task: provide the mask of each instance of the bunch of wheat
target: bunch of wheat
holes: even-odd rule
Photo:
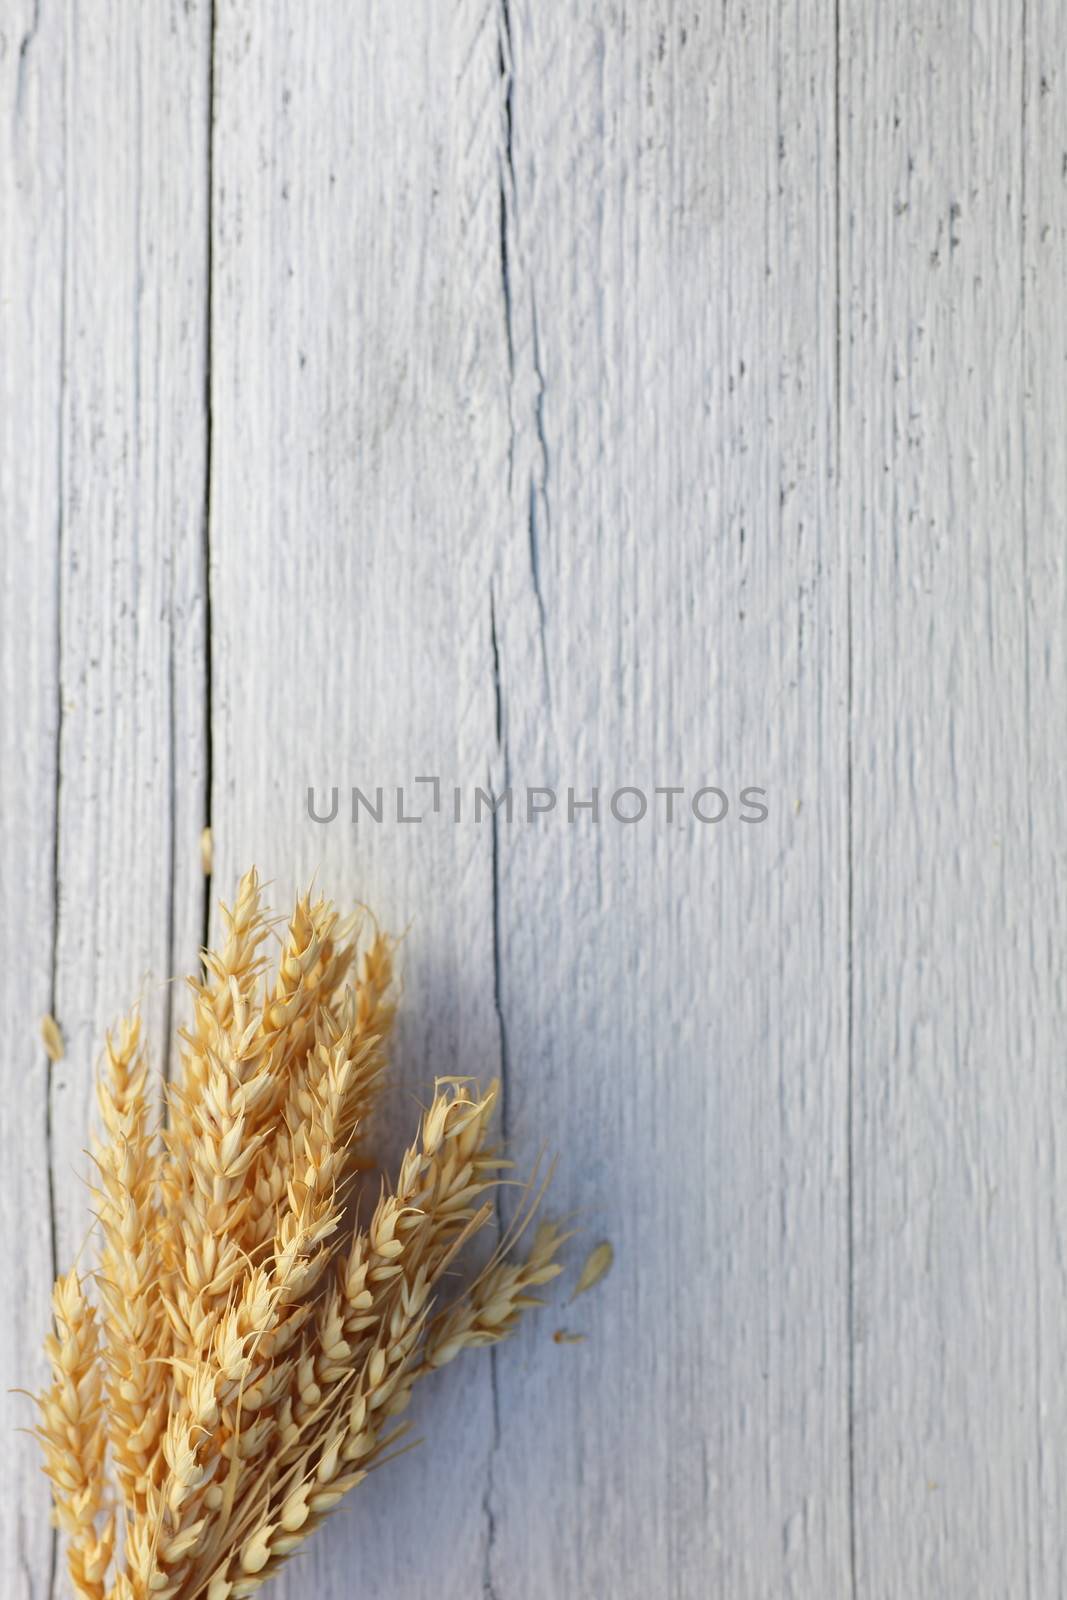
[[[242,879],[221,950],[205,954],[203,980],[191,980],[194,1019],[181,1038],[180,1072],[164,1092],[165,1119],[153,1115],[145,1053],[135,1018],[110,1039],[98,1093],[103,1132],[94,1150],[100,1246],[92,1304],[75,1270],[58,1280],[53,1295],[54,1329],[45,1342],[54,1380],[38,1400],[40,1437],[75,1592],[89,1600],[239,1600],[259,1587],[393,1442],[414,1382],[469,1347],[499,1341],[557,1271],[558,1230],[542,1225],[524,1260],[498,1252],[459,1297],[441,1305],[442,1278],[460,1250],[491,1218],[489,1195],[505,1164],[488,1143],[496,1086],[482,1092],[465,1080],[441,1080],[393,1182],[381,1179],[372,1213],[361,1223],[356,1194],[368,1164],[361,1136],[386,1065],[385,1042],[393,1016],[391,943],[376,933],[357,958],[355,930],[323,899],[302,898],[294,910],[273,977],[261,950],[270,928],[254,871]]]

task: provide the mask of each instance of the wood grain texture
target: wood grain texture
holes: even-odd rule
[[[489,1575],[496,1595],[840,1593],[847,1577],[846,1115],[843,687],[846,595],[834,516],[833,50],[829,21],[803,3],[767,19],[660,6],[628,14],[624,28],[585,8],[512,7],[511,162],[516,175],[507,252],[515,352],[516,465],[510,542],[502,554],[499,616],[505,756],[513,781],[602,787],[602,822],[502,830],[501,894],[511,1123],[517,1142],[550,1133],[560,1147],[560,1195],[616,1244],[616,1269],[594,1299],[569,1313],[591,1336],[554,1367],[537,1326],[498,1359],[502,1431],[491,1483],[496,1530]],[[668,826],[662,799],[640,824],[619,826],[607,798],[621,784],[685,787],[682,813]],[[736,808],[715,827],[694,820],[687,799],[703,784],[720,784]],[[773,796],[765,825],[740,822],[735,802],[749,783]]]
[[[85,1232],[84,1156],[95,1064],[105,1031],[128,1005],[139,1001],[148,1034],[161,1045],[174,997],[169,974],[193,967],[204,917],[198,841],[205,814],[204,626],[205,326],[208,15],[203,7],[162,6],[133,19],[125,6],[96,7],[91,27],[75,7],[66,19],[64,204],[67,235],[63,317],[62,501],[59,558],[61,736],[59,750],[57,845],[56,1015],[66,1028],[68,1056],[52,1073],[53,1158],[58,1255],[65,1262],[79,1249]]]
[[[1066,466],[1059,412],[1067,358],[1067,21],[1053,0],[755,5],[475,2],[351,5],[12,2],[0,25],[0,239],[3,772],[4,1217],[0,1358],[7,1383],[34,1383],[53,1251],[69,1261],[89,1222],[82,1180],[92,1071],[106,1025],[138,993],[156,1039],[182,1011],[164,976],[191,968],[209,904],[255,859],[282,906],[309,877],[405,933],[397,1097],[382,1136],[395,1151],[433,1074],[503,1075],[505,1130],[521,1165],[557,1153],[554,1205],[616,1248],[611,1276],[571,1307],[562,1289],[510,1346],[447,1370],[413,1407],[423,1446],[368,1481],[277,1585],[279,1595],[671,1597],[1055,1596],[1066,1587],[1067,1229],[1063,1160]],[[0,1593],[58,1599],[44,1490],[23,1437],[0,1465]],[[721,785],[732,811],[712,826],[688,809],[701,785]],[[55,1009],[68,1056],[49,1072],[36,1028]],[[641,822],[615,821],[610,796],[630,784],[650,798]],[[351,820],[351,786],[382,793],[383,821]],[[767,822],[740,821],[744,786],[767,789]],[[216,869],[205,886],[196,841],[210,818]],[[526,788],[556,792],[554,811],[527,821]],[[476,788],[515,805],[474,819]],[[25,1422],[22,1400],[5,1397],[0,1424]]]
[[[5,1592],[34,1599],[47,1593],[52,1561],[49,1498],[33,1439],[14,1430],[31,1422],[28,1404],[11,1387],[39,1385],[47,1373],[39,1342],[53,1274],[50,1195],[49,1064],[38,1032],[41,1015],[52,1010],[55,921],[54,848],[58,717],[57,594],[62,370],[63,216],[61,180],[62,80],[47,65],[62,58],[62,31],[51,18],[41,26],[30,3],[10,8],[2,23],[0,149],[0,324],[2,405],[0,409],[0,680],[3,699],[2,826],[0,830],[0,895],[6,927],[0,977],[5,1032],[0,1099],[4,1226],[0,1233],[4,1293],[0,1302],[0,1425],[3,1431],[3,1492],[0,1496],[0,1567]]]
[[[1063,1067],[1063,1043],[1067,1014],[1064,974],[1067,913],[1063,820],[1067,813],[1067,664],[1064,623],[1067,611],[1067,455],[1058,422],[1067,374],[1067,305],[1063,270],[1067,249],[1067,20],[1062,6],[1042,2],[1028,7],[1023,41],[1024,157],[1022,341],[1023,345],[1023,536],[1025,552],[1027,781],[1025,818],[1029,893],[1025,928],[1033,1010],[1023,1021],[1017,1042],[1021,1074],[1032,1064],[1035,1217],[1032,1256],[1035,1285],[1034,1359],[1038,1390],[1032,1416],[1034,1465],[1031,1470],[1035,1540],[1029,1564],[1034,1592],[1061,1593],[1067,1585],[1067,1546],[1062,1509],[1067,1502],[1067,1333],[1067,1183],[1061,1137],[1067,1105]]]
[[[859,1593],[1055,1594],[1061,1544],[1042,1516],[1046,1455],[1062,1455],[1062,1316],[1052,1325],[1041,1303],[1060,1274],[1051,1155],[1064,1097],[1049,1074],[1057,1019],[1042,945],[1062,931],[1062,911],[1048,885],[1053,841],[1041,713],[1051,711],[1048,650],[1057,630],[1047,606],[1062,594],[1063,547],[1045,517],[1030,514],[1024,254],[1033,220],[1025,203],[1027,173],[1037,165],[1048,207],[1046,128],[1032,120],[1039,62],[1026,63],[1022,9],[994,3],[960,7],[844,8],[843,175],[847,214],[842,507],[852,540],[852,896],[855,1237],[853,1292],[856,1575]],[[1062,327],[1027,293],[1026,325],[1058,332],[1062,376]]]
[[[80,1252],[89,1226],[86,1156],[94,1074],[107,1026],[137,1000],[160,1055],[172,1006],[171,970],[190,970],[201,938],[204,892],[197,845],[205,811],[204,593],[206,164],[209,39],[206,8],[164,5],[137,14],[119,5],[30,8],[6,43],[5,197],[4,696],[13,713],[4,771],[4,902],[11,925],[4,984],[10,1022],[9,1085],[3,1147],[12,1164],[5,1192],[15,1294],[6,1297],[5,1384],[38,1381],[53,1251],[64,1268]],[[51,1564],[47,1496],[31,1440],[19,1439],[16,1487],[5,1497],[4,1592],[38,1596],[65,1591]],[[49,1069],[37,1035],[37,1018],[53,1010],[65,1037],[65,1057]],[[26,1401],[4,1399],[4,1422],[32,1422]]]

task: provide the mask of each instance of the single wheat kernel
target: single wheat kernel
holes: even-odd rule
[[[614,1253],[612,1245],[605,1240],[593,1248],[586,1259],[571,1297],[572,1301],[580,1295],[596,1286],[605,1276],[613,1265]]]
[[[51,1014],[46,1014],[41,1018],[40,1029],[41,1035],[47,1055],[52,1062],[59,1062],[64,1058],[65,1050],[65,1045],[62,1033],[56,1020]]]

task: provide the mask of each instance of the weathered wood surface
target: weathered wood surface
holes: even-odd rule
[[[1058,1595],[1067,1585],[1067,1177],[1063,1176],[1065,661],[1067,459],[1060,416],[1067,363],[1067,21],[1054,0],[753,5],[389,5],[12,1],[0,22],[0,214],[4,1001],[3,1384],[34,1384],[53,1257],[68,1261],[88,1227],[82,1151],[102,1030],[137,996],[158,1039],[179,1007],[165,975],[191,967],[211,903],[254,858],[282,899],[310,876],[407,932],[398,1072],[414,1093],[435,1073],[503,1074],[506,1130],[520,1158],[558,1152],[555,1204],[616,1245],[615,1269],[594,1296],[549,1310],[491,1358],[452,1368],[416,1405],[423,1446],[369,1481],[279,1584],[279,1593],[448,1597]],[[3,1454],[2,1594],[60,1596],[33,1442],[20,1434]],[[715,783],[733,802],[721,824],[696,821],[688,798]],[[517,813],[473,820],[474,792],[511,786]],[[627,826],[607,806],[623,784],[649,795],[649,815]],[[384,790],[385,819],[350,822],[350,786]],[[51,1008],[68,1055],[49,1069],[36,1029]],[[335,822],[310,820],[306,790],[341,792]],[[526,822],[526,786],[554,788],[556,811]],[[744,786],[767,789],[767,821],[740,821]],[[197,837],[212,824],[214,879],[200,875]],[[21,1398],[3,1396],[4,1432],[29,1420]],[[657,786],[685,789],[670,825]],[[566,811],[600,787],[601,815]]]

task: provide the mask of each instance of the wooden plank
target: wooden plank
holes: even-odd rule
[[[1055,1279],[1056,1238],[1037,1224],[1050,1178],[1045,1024],[1039,1020],[1036,950],[1052,930],[1050,900],[1030,892],[1051,842],[1047,810],[1037,852],[1031,851],[1028,758],[1042,736],[1026,699],[1029,559],[1024,528],[1022,280],[1022,9],[993,0],[967,6],[908,4],[889,9],[850,3],[842,9],[844,249],[843,515],[852,543],[852,834],[855,1255],[853,1298],[857,1591],[866,1595],[1055,1593],[1036,1570],[1045,1362],[1040,1349],[1038,1285]]]
[[[160,1055],[171,1006],[170,970],[194,964],[204,911],[198,844],[205,803],[203,511],[204,507],[208,9],[162,6],[131,23],[124,6],[96,9],[91,27],[73,10],[28,8],[4,58],[5,525],[28,531],[5,542],[4,686],[9,702],[23,707],[4,774],[4,904],[19,907],[20,934],[4,967],[13,1042],[11,1104],[19,1106],[19,1127],[7,1126],[4,1147],[19,1165],[18,1216],[6,1232],[14,1246],[4,1330],[5,1367],[12,1383],[39,1382],[51,1272],[78,1256],[89,1228],[86,1159],[94,1068],[106,1029],[138,996]],[[20,1439],[3,1514],[13,1530],[3,1541],[5,1592],[35,1595],[64,1589],[53,1565],[46,1490],[32,1441]],[[65,1056],[48,1070],[33,1033],[44,1010],[54,1010],[65,1038]]]
[[[445,786],[484,780],[495,743],[489,581],[494,538],[506,521],[507,373],[500,276],[497,126],[501,103],[496,27],[478,8],[371,7],[354,30],[348,5],[263,9],[226,2],[217,6],[214,180],[212,561],[215,888],[224,893],[252,860],[272,882],[279,909],[311,875],[340,903],[365,900],[390,929],[404,930],[404,999],[395,1064],[399,1082],[382,1138],[391,1152],[415,1130],[419,1095],[436,1073],[495,1074],[500,1056],[493,992],[491,845],[488,830],[452,826],[445,813],[416,824],[396,822],[395,786],[406,787],[406,812],[425,811],[430,791],[414,779],[437,775]],[[412,1406],[425,1446],[369,1480],[278,1583],[279,1595],[327,1592],[354,1568],[366,1592],[463,1600],[480,1591],[487,1529],[482,1501],[492,1430],[489,1364],[483,1359],[452,1370]],[[383,822],[350,823],[350,786],[385,790]],[[333,786],[340,788],[338,820],[319,825],[307,815],[309,785],[323,807]]]
[[[493,1463],[491,1593],[513,1597],[559,1594],[843,1594],[848,1574],[846,1274],[845,587],[834,512],[834,133],[832,16],[806,3],[765,9],[510,7],[513,54],[508,270],[513,277],[515,463],[511,524],[500,562],[499,624],[505,759],[513,784],[601,785],[604,817],[501,830],[501,941],[511,1132],[521,1150],[546,1137],[560,1155],[559,1196],[617,1249],[613,1274],[595,1296],[555,1315],[590,1340],[554,1351],[543,1323],[523,1334],[519,1360],[498,1359],[502,1445]],[[619,784],[685,786],[682,814],[668,827],[662,798],[639,825],[619,825],[606,808]],[[733,809],[716,827],[695,822],[687,801],[701,784],[722,784]],[[764,786],[771,815],[757,827],[739,821],[739,791]]]
[[[1023,342],[1023,523],[1026,757],[1025,808],[1030,916],[1024,931],[1034,1001],[1014,1044],[1022,1072],[1032,1074],[1033,1121],[1019,1159],[1032,1171],[1036,1196],[1033,1240],[1026,1240],[1035,1279],[1036,1315],[1033,1327],[1036,1400],[1032,1421],[1034,1440],[1026,1483],[1035,1533],[1029,1567],[1032,1592],[1054,1594],[1067,1590],[1067,1464],[1062,1443],[1067,1435],[1067,1251],[1067,1184],[1064,1179],[1061,1130],[1067,1125],[1067,1086],[1063,1069],[1063,1040],[1067,1032],[1063,953],[1067,945],[1067,909],[1063,820],[1067,813],[1067,659],[1063,618],[1067,615],[1067,455],[1059,422],[1067,364],[1067,298],[1063,276],[1067,236],[1067,16],[1062,5],[1041,0],[1027,6],[1023,74],[1024,135],[1022,220],[1024,252],[1021,313]]]
[[[57,829],[56,1014],[67,1036],[67,1056],[52,1074],[53,1182],[59,1264],[72,1260],[87,1233],[86,1150],[94,1076],[106,1029],[136,1000],[160,1060],[173,997],[170,973],[194,968],[204,912],[198,841],[205,814],[204,511],[209,7],[174,4],[131,16],[121,3],[95,9],[91,25],[72,8],[67,20],[62,68],[65,87],[64,208],[67,244],[63,314],[62,513],[58,558],[62,714]]]
[[[33,1424],[29,1403],[11,1388],[40,1386],[47,1374],[41,1350],[52,1276],[48,1107],[49,1064],[38,1031],[41,1014],[51,1011],[55,897],[53,853],[56,783],[58,688],[56,581],[60,496],[59,439],[63,299],[62,82],[53,65],[62,56],[61,27],[53,14],[39,18],[32,2],[8,7],[0,63],[0,379],[0,520],[0,682],[5,710],[0,841],[0,895],[7,931],[0,974],[6,1046],[0,1059],[0,1147],[4,1151],[6,1208],[0,1238],[0,1263],[5,1289],[0,1309],[0,1427],[5,1442],[0,1517],[0,1586],[5,1594],[34,1597],[46,1594],[52,1555],[48,1489],[33,1438],[15,1431]]]

